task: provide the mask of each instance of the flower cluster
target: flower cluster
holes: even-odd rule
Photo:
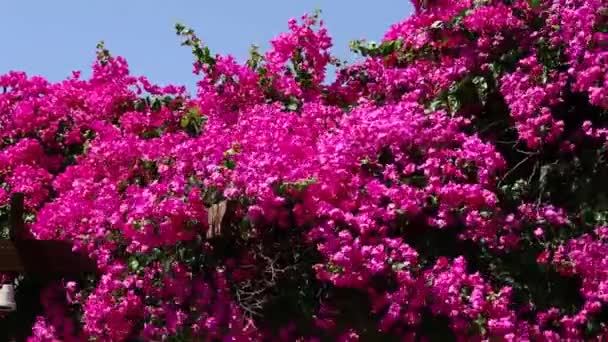
[[[152,85],[146,78],[131,76],[125,59],[113,56],[101,45],[89,80],[77,74],[57,84],[14,71],[0,77],[0,216],[7,218],[11,193],[25,193],[27,239],[63,239],[98,263],[99,273],[45,284],[39,294],[39,310],[30,311],[29,341],[222,340],[238,341],[401,340],[601,340],[608,335],[608,199],[606,147],[608,132],[608,6],[600,0],[503,0],[471,1],[439,0],[415,2],[416,14],[390,27],[380,43],[353,42],[352,48],[365,58],[353,65],[341,65],[330,55],[331,39],[317,13],[289,21],[289,31],[274,38],[266,54],[254,49],[245,64],[229,56],[215,55],[190,29],[177,24],[177,32],[195,56],[194,71],[201,77],[194,97],[182,87]],[[336,81],[325,83],[327,68],[338,66]],[[3,328],[10,338],[25,333]]]

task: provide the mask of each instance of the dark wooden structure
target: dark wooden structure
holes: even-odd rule
[[[68,241],[23,239],[24,222],[23,218],[24,206],[24,195],[16,192],[11,198],[10,215],[9,219],[10,225],[10,240],[0,240],[0,272],[11,272],[38,276],[49,277],[80,274],[97,272],[96,263],[84,255],[72,251],[72,246]]]
[[[72,251],[72,246],[69,242],[52,240],[33,240],[24,238],[24,194],[16,193],[11,198],[9,218],[10,240],[0,240],[0,272],[24,275],[19,281],[15,291],[14,298],[17,305],[16,311],[9,312],[4,316],[0,318],[0,341],[8,341],[25,342],[31,334],[31,330],[37,316],[43,313],[43,307],[40,301],[40,293],[48,284],[60,279],[83,279],[89,274],[97,274],[98,270],[95,262],[86,256]]]

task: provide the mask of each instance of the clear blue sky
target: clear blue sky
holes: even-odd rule
[[[349,40],[363,38],[377,41],[391,24],[411,14],[412,8],[408,0],[237,0],[221,0],[217,1],[199,0],[146,0],[54,0],[3,0],[0,12],[0,74],[13,70],[20,70],[32,75],[42,75],[54,81],[61,80],[70,74],[72,70],[82,70],[86,76],[94,57],[96,43],[103,39],[112,53],[126,57],[134,74],[148,76],[151,80],[162,84],[171,83],[193,86],[196,77],[191,74],[191,56],[187,48],[180,46],[173,27],[176,22],[181,22],[193,28],[214,52],[231,54],[240,59],[246,58],[249,47],[254,43],[266,48],[270,39],[287,28],[287,20],[318,8],[322,10],[322,16],[334,40],[334,54],[343,59],[353,59],[347,47]]]

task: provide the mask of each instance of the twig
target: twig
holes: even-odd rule
[[[529,155],[523,159],[517,164],[512,168],[505,173],[505,174],[498,183],[498,187],[500,187],[505,179],[507,179],[509,175],[530,159],[533,155]]]

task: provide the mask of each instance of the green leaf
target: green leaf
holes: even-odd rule
[[[375,56],[381,56],[385,57],[401,49],[402,47],[402,40],[395,40],[385,41],[380,44],[372,41],[371,42],[367,42],[360,40],[354,40],[349,43],[350,48],[353,52],[358,53],[365,57],[368,56],[374,57]]]
[[[235,161],[231,159],[227,159],[226,161],[225,159],[224,166],[227,168],[232,170],[233,169],[236,167],[236,163]]]
[[[157,112],[161,110],[162,104],[160,99],[154,99],[154,100],[151,107],[152,111]]]
[[[333,264],[331,262],[327,264],[327,270],[331,273],[341,273],[343,272],[343,268],[341,266]]]
[[[188,110],[180,120],[180,127],[185,130],[192,135],[198,135],[202,131],[202,127],[207,120],[207,118],[201,115],[197,107],[193,107]]]
[[[190,122],[190,117],[187,115],[185,115],[181,118],[180,123],[180,127],[184,129],[185,129],[189,126]]]
[[[391,267],[393,271],[400,271],[404,269],[405,267],[405,263],[400,262],[398,263],[393,263]]]
[[[129,261],[129,265],[130,269],[134,271],[138,271],[140,267],[140,264],[136,257],[131,257]]]
[[[286,108],[290,111],[296,111],[298,108],[298,104],[294,102],[290,102],[292,103],[287,104]]]
[[[184,25],[180,23],[176,23],[175,26],[175,27],[177,34],[181,34],[186,28],[185,25]]]
[[[471,12],[472,14],[472,9],[465,9],[459,13],[452,19],[450,24],[451,24],[452,27],[461,25],[464,18],[470,14]]]

